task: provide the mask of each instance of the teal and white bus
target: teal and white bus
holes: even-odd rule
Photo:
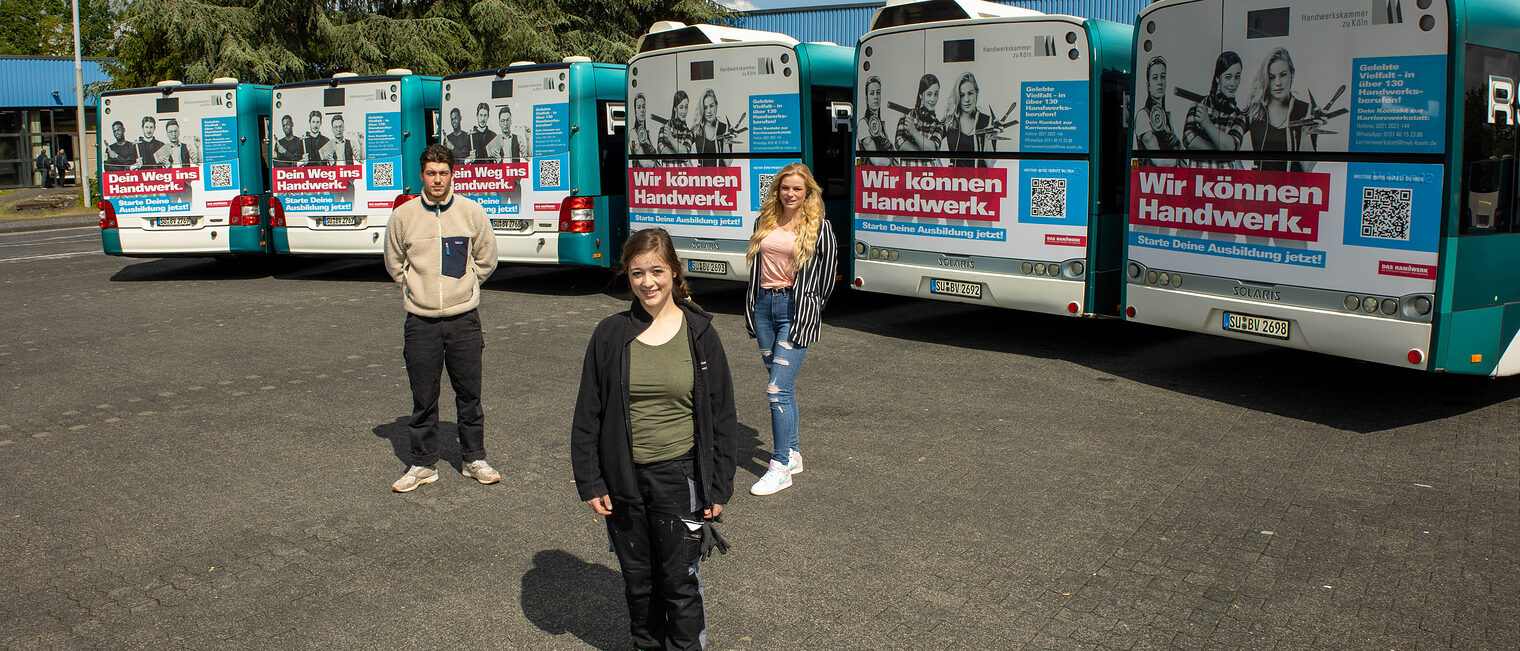
[[[1511,0],[1168,0],[1147,6],[1138,17],[1135,56],[1135,114],[1123,301],[1128,320],[1417,369],[1487,375],[1512,375],[1520,371],[1520,235],[1515,218],[1516,80],[1520,80],[1520,5]]]
[[[440,141],[455,152],[454,191],[479,202],[490,216],[497,242],[498,256],[501,262],[609,267],[615,264],[627,234],[623,137],[625,66],[593,62],[585,57],[567,57],[559,63],[516,62],[501,68],[444,77]]]
[[[96,160],[103,197],[97,204],[104,252],[111,255],[142,257],[200,256],[227,254],[259,254],[270,252],[264,205],[268,190],[268,174],[259,145],[270,114],[270,86],[239,83],[236,78],[218,78],[209,84],[186,85],[176,81],[162,81],[155,87],[103,92],[97,102],[100,136]]]
[[[419,156],[433,138],[439,104],[440,78],[416,75],[405,69],[390,69],[384,75],[364,76],[343,72],[328,78],[273,87],[272,133],[268,149],[273,195],[270,201],[273,244],[276,253],[345,256],[381,256],[383,248],[382,236],[391,213],[401,196],[420,193]]]
[[[929,0],[888,5],[873,13],[871,29],[858,43],[855,72],[854,286],[867,291],[1077,316],[1117,315],[1122,242],[1127,130],[1124,126],[1133,28],[1118,23],[1037,12],[979,0]]]
[[[639,39],[627,76],[628,219],[632,230],[657,226],[667,229],[692,276],[748,281],[747,243],[772,176],[785,165],[799,161],[809,165],[822,188],[827,211],[839,242],[848,242],[850,103],[852,48],[822,43],[801,43],[783,34],[718,26],[660,22]]]

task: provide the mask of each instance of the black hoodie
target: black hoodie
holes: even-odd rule
[[[630,309],[606,318],[597,326],[588,345],[572,426],[571,452],[574,477],[582,501],[609,494],[619,501],[637,501],[639,497],[632,458],[629,406],[629,344],[652,323],[652,318],[637,300]],[[685,314],[694,372],[693,399],[695,438],[694,460],[703,507],[727,503],[733,493],[738,429],[731,376],[724,350],[710,315],[685,299],[674,299]]]

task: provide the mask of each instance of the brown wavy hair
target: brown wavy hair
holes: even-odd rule
[[[684,299],[696,305],[691,298],[688,278],[669,235],[665,229],[656,227],[636,231],[628,239],[623,246],[618,274],[627,280],[628,269],[635,258],[653,252],[657,254],[661,262],[669,268],[673,275],[672,293],[675,298]],[[635,291],[630,281],[628,290]]]

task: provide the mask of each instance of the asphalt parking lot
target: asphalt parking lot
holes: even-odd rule
[[[809,350],[798,388],[809,471],[776,496],[749,496],[770,449],[763,369],[743,326],[741,287],[698,281],[695,298],[714,313],[734,370],[742,432],[736,497],[724,514],[733,553],[704,563],[712,649],[1345,649],[1520,649],[1520,381],[1428,374],[1105,320],[1079,320],[843,291],[829,307],[821,340]],[[371,648],[479,646],[514,649],[628,649],[620,580],[600,523],[577,498],[569,475],[569,419],[585,343],[597,320],[627,305],[604,271],[505,266],[484,291],[486,447],[504,482],[483,487],[452,472],[411,494],[393,494],[410,402],[401,356],[401,298],[375,260],[135,260],[102,256],[93,228],[0,234],[0,379],[0,454],[9,463],[0,480],[0,646],[8,648]],[[452,398],[444,388],[445,435],[452,434]]]

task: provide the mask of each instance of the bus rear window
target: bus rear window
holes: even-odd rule
[[[1249,11],[1247,15],[1247,38],[1253,39],[1260,38],[1284,37],[1289,35],[1290,14],[1287,7]]]
[[[177,113],[179,110],[179,98],[175,97],[161,98],[156,100],[156,113]]]
[[[324,89],[323,97],[324,107],[344,106],[345,102],[344,89],[340,88]]]
[[[952,40],[943,42],[943,63],[949,63],[970,62],[975,60],[975,50],[974,39],[962,39],[960,40]]]
[[[491,96],[493,99],[512,98],[514,92],[512,79],[495,80],[491,84]]]
[[[697,81],[710,80],[714,78],[714,68],[713,61],[709,60],[707,61],[693,61],[690,65],[690,80]]]

